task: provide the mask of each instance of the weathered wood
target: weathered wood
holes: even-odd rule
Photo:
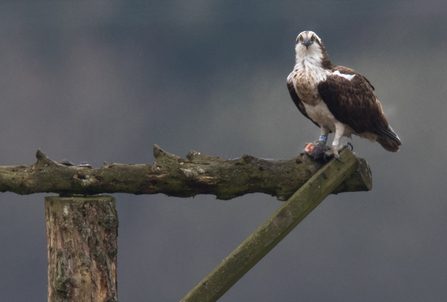
[[[71,197],[45,196],[45,205],[48,257],[48,302],[73,302],[77,301],[90,302],[118,302],[117,287],[117,240],[118,220],[114,198],[110,196],[100,195],[85,197]]]
[[[304,185],[266,221],[223,261],[187,295],[180,302],[212,302],[218,299],[274,247],[315,208],[319,205],[324,198],[340,186],[342,182],[349,178],[351,174],[358,170],[359,161],[356,158],[350,151],[344,150],[341,154],[341,158],[342,162],[334,159],[320,170]]]
[[[219,199],[229,199],[249,193],[259,192],[269,194],[281,200],[286,200],[326,163],[317,162],[305,154],[286,160],[279,160],[263,159],[248,155],[235,159],[227,159],[205,155],[193,151],[189,152],[185,159],[169,153],[154,145],[155,163],[151,165],[147,164],[106,164],[100,168],[96,168],[80,166],[67,166],[51,159],[38,149],[36,156],[38,161],[33,165],[7,166],[0,167],[0,192],[10,191],[19,194],[28,194],[44,192],[52,192],[67,196],[75,194],[125,193],[138,194],[152,194],[163,193],[170,196],[185,197],[194,196],[198,194],[213,194]],[[357,159],[361,168],[333,192],[337,193],[351,191],[366,191],[371,189],[371,173],[365,159]]]

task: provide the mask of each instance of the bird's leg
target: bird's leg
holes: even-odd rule
[[[321,133],[319,139],[319,143],[324,144],[322,145],[326,145],[327,140],[328,138],[328,136],[330,129],[324,126],[322,127],[321,128]]]
[[[306,144],[305,150],[303,151],[309,155],[314,157],[314,159],[323,159],[325,152],[329,149],[326,145],[328,135],[330,130],[326,127],[321,127],[321,134],[318,141],[311,143]]]
[[[339,146],[340,140],[345,130],[345,126],[341,123],[336,123],[335,126],[336,130],[335,131],[335,136],[332,144],[331,149],[325,152],[325,157],[332,157],[332,156],[340,160],[340,157],[339,152],[348,146],[348,144],[344,144],[341,146]]]

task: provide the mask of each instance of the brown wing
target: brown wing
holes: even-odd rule
[[[303,115],[309,119],[316,125],[319,127],[321,127],[315,122],[308,116],[304,106],[302,102],[298,96],[296,92],[292,81],[290,75],[287,79],[287,86],[292,99],[296,106]]]
[[[329,109],[336,119],[343,123],[349,125],[356,133],[371,132],[383,136],[387,136],[400,144],[399,138],[390,127],[386,118],[383,113],[381,104],[377,99],[374,92],[374,88],[366,78],[350,69],[343,67],[336,67],[333,71],[338,70],[341,74],[356,75],[351,80],[335,75],[328,76],[326,81],[321,82],[318,86],[319,93],[322,99],[327,105]]]

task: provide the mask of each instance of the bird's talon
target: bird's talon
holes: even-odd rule
[[[352,153],[353,149],[353,145],[351,143],[347,142],[347,146],[350,146],[350,150]]]

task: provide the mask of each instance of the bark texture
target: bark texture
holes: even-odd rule
[[[36,156],[38,161],[33,165],[5,166],[0,167],[0,192],[10,191],[19,194],[28,194],[44,192],[52,192],[67,196],[75,194],[82,194],[87,195],[105,193],[156,194],[163,193],[169,196],[190,197],[199,194],[213,194],[219,199],[229,199],[249,193],[259,192],[269,194],[285,201],[321,168],[327,163],[314,161],[309,155],[302,154],[295,158],[284,160],[261,159],[248,154],[236,159],[227,159],[205,155],[194,151],[189,152],[185,159],[169,153],[154,145],[154,156],[157,161],[153,164],[106,164],[100,168],[93,168],[89,166],[67,166],[51,159],[38,149]],[[356,170],[348,179],[335,189],[333,193],[370,190],[372,186],[372,180],[370,168],[364,159],[357,158]]]
[[[47,237],[48,265],[48,302],[54,302],[118,302],[117,287],[117,242],[118,220],[114,198],[110,196],[98,195],[86,197],[71,197],[45,196],[45,206]]]

